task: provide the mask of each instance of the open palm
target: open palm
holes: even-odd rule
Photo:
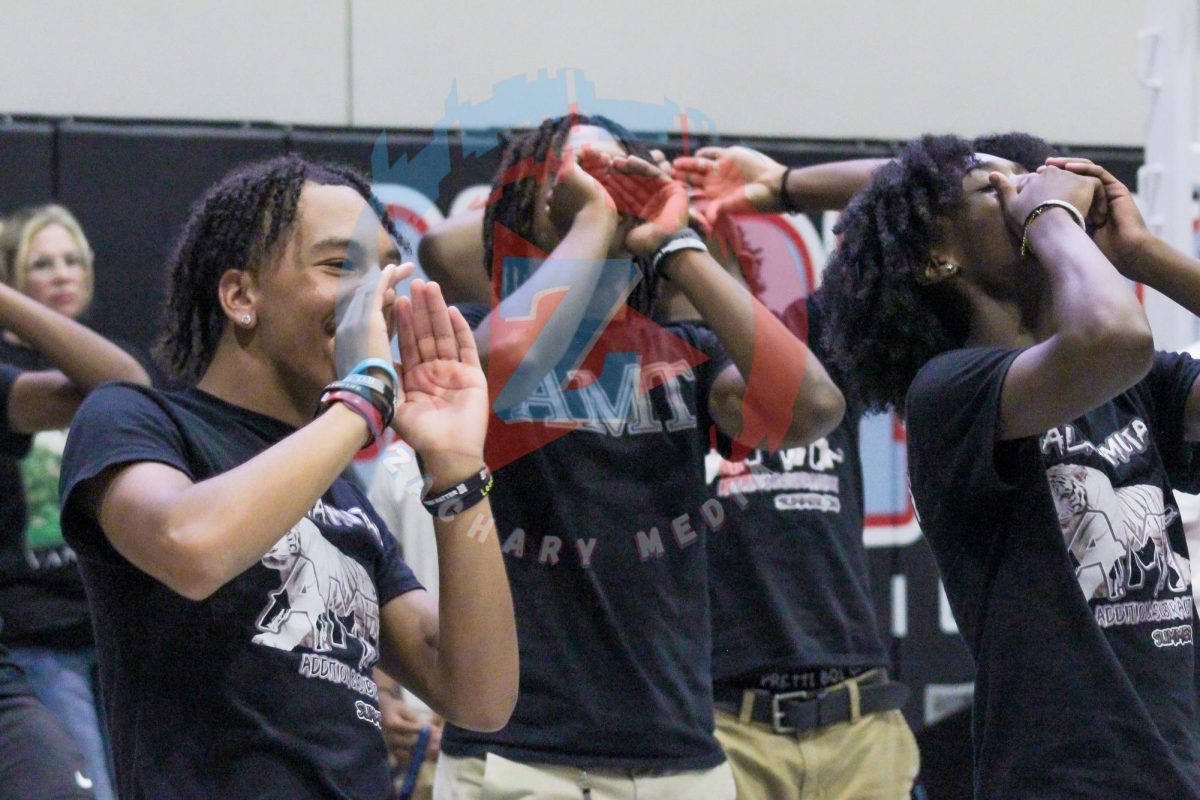
[[[686,188],[657,166],[633,155],[611,159],[611,167],[601,181],[615,201],[618,210],[641,221],[627,233],[626,244],[635,254],[646,255],[652,253],[667,236],[682,229],[687,223],[689,206]]]
[[[674,160],[672,172],[676,179],[683,181],[694,190],[699,198],[710,202],[705,207],[705,217],[712,224],[720,214],[729,214],[780,211],[778,191],[785,167],[762,153],[744,146],[727,147],[705,147],[697,151],[695,156],[682,156]]]
[[[435,458],[481,462],[488,418],[487,384],[470,327],[457,309],[448,308],[437,284],[414,279],[410,297],[398,297],[395,307],[396,327],[401,356],[402,387],[399,392],[393,426],[398,434],[426,459]]]

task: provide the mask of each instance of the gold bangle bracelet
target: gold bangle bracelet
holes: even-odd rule
[[[1047,200],[1036,206],[1026,217],[1022,227],[1020,250],[1020,256],[1024,259],[1028,254],[1028,234],[1030,226],[1040,215],[1053,208],[1061,208],[1067,211],[1082,230],[1086,231],[1086,224],[1083,216],[1076,207],[1066,201],[1058,200]]]

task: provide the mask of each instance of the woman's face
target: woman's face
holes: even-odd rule
[[[335,335],[353,337],[354,331],[338,331],[337,300],[383,264],[398,263],[399,250],[364,199],[352,187],[306,183],[301,193],[291,239],[278,258],[261,269],[256,280],[259,294],[255,307],[257,321],[254,330],[255,344],[276,373],[297,396],[319,396],[320,390],[337,376],[334,346],[361,347],[361,342],[335,342]]]
[[[590,125],[577,125],[571,129],[563,145],[564,152],[579,153],[582,148],[586,147],[593,151],[616,157],[627,155],[623,146],[606,129]],[[538,186],[539,196],[534,208],[533,232],[535,245],[547,252],[551,252],[568,232],[558,228],[551,220],[549,208],[553,185],[553,175],[545,183]],[[608,254],[609,258],[628,258],[630,254],[624,246],[624,240],[633,220],[622,213],[617,233],[614,237]]]
[[[85,255],[69,230],[57,223],[51,223],[42,228],[31,238],[25,264],[23,292],[31,298],[71,318],[77,318],[86,310],[92,298],[92,274]]]
[[[948,259],[958,264],[965,277],[987,288],[1011,288],[1023,276],[1018,239],[1007,223],[997,189],[991,185],[988,177],[991,172],[1000,172],[1020,188],[1029,172],[1014,162],[977,152],[975,165],[962,179],[963,201],[956,213],[945,222],[943,246]]]

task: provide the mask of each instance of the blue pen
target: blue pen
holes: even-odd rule
[[[425,724],[420,727],[417,740],[414,746],[412,756],[402,785],[397,796],[397,800],[411,800],[414,793],[421,768],[424,761],[429,741],[431,737],[431,725]]]

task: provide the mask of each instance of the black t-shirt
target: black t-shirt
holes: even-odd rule
[[[707,498],[703,464],[713,426],[706,404],[715,376],[730,362],[712,332],[692,324],[659,326],[633,314],[609,327],[584,366],[599,374],[604,351],[642,354],[615,372],[620,382],[597,381],[583,391],[564,389],[561,374],[548,375],[535,395],[512,411],[511,419],[592,420],[500,468],[491,498],[515,603],[521,662],[520,694],[512,720],[501,732],[487,735],[448,726],[442,748],[453,756],[479,756],[489,751],[517,761],[617,768],[700,769],[721,763],[724,756],[712,733],[710,635],[704,524]],[[489,446],[506,436],[522,437],[523,425],[503,426],[493,418]],[[486,315],[487,307],[467,305],[462,310],[473,327]],[[635,387],[647,379],[655,386],[641,395]]]
[[[64,542],[59,521],[58,482],[66,430],[38,432],[20,455],[0,454],[0,613],[8,622],[1,639],[8,644],[72,648],[92,645],[93,640],[87,601],[72,548]],[[0,336],[0,361],[29,371],[49,369],[50,365],[38,351],[10,342]]]
[[[860,411],[851,405],[835,431],[809,445],[769,454],[757,449],[744,461],[732,463],[710,453],[710,492],[723,503],[725,522],[708,537],[710,595],[713,615],[713,676],[716,683],[747,684],[747,679],[770,672],[796,672],[821,667],[870,667],[886,665],[888,659],[878,631],[863,540],[863,489],[858,447]],[[822,315],[816,298],[794,304],[783,319],[792,331],[806,338],[816,357],[821,358]]]
[[[1200,796],[1200,744],[1194,640],[1195,624],[1187,549],[1171,488],[1197,489],[1193,447],[1182,440],[1186,400],[1200,364],[1184,355],[1160,354],[1148,376],[1130,390],[1071,423],[1029,438],[996,443],[1001,387],[1018,350],[963,349],[934,358],[917,375],[906,401],[911,489],[921,525],[937,559],[952,610],[978,667],[973,724],[976,798],[1147,798],[1175,800]]]
[[[262,560],[203,601],[191,602],[140,570],[117,553],[95,521],[82,508],[77,487],[111,466],[146,461],[166,463],[198,482],[235,468],[294,431],[290,426],[193,389],[171,394],[126,384],[110,384],[92,392],[76,415],[64,457],[62,483],[64,533],[75,549],[94,614],[103,694],[109,720],[119,793],[124,800],[176,798],[386,798],[389,790],[385,749],[378,725],[377,689],[370,672],[378,654],[381,606],[419,585],[399,556],[394,540],[361,492],[340,478]]]
[[[15,474],[3,469],[3,465],[10,461],[16,461],[27,453],[30,446],[31,437],[12,431],[9,425],[8,408],[9,395],[13,384],[22,371],[8,364],[0,363],[0,493],[0,497],[7,497],[21,486],[19,474]],[[7,505],[0,501],[0,535],[14,526],[23,526],[23,505],[20,511],[22,517],[17,517]],[[0,633],[4,628],[3,615],[0,613]],[[4,558],[4,552],[0,549],[0,559]],[[5,568],[0,563],[0,569]]]

